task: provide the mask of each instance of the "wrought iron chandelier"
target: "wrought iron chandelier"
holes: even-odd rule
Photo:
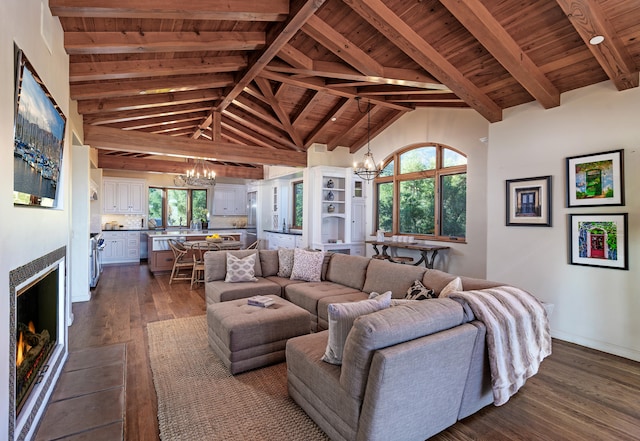
[[[216,173],[208,168],[208,162],[201,158],[196,158],[192,168],[188,169],[185,174],[176,176],[174,179],[174,184],[178,186],[188,186],[199,187],[208,186],[213,187],[216,183]]]
[[[354,174],[367,181],[371,181],[380,175],[382,171],[381,165],[376,164],[374,157],[370,150],[370,112],[371,104],[369,100],[366,108],[367,118],[367,151],[364,156],[362,162],[358,163],[354,162]],[[360,97],[355,97],[358,103],[358,109],[361,113],[365,113],[360,108]]]

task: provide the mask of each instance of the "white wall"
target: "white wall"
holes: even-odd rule
[[[0,90],[0,187],[0,213],[2,217],[2,227],[0,231],[0,286],[9,287],[9,271],[45,254],[64,246],[69,246],[70,198],[70,165],[71,127],[67,129],[61,179],[62,195],[60,209],[47,209],[13,206],[13,135],[14,113],[14,42],[23,50],[64,113],[70,117],[68,59],[63,47],[63,33],[58,21],[50,16],[46,7],[45,25],[50,37],[51,54],[41,35],[41,2],[37,0],[3,0],[0,4]],[[9,298],[6,294],[0,297],[0,384],[6,385],[0,391],[0,415],[8,415],[9,398],[8,393],[9,376],[8,347],[10,339],[9,318]],[[8,418],[0,418],[0,434],[8,434]],[[69,126],[73,126],[75,118],[70,118]]]
[[[563,94],[561,107],[545,110],[535,103],[520,106],[506,111],[502,122],[492,124],[489,131],[488,190],[487,275],[489,279],[509,282],[528,290],[543,300],[556,304],[551,320],[552,336],[640,361],[640,274],[638,267],[640,260],[640,173],[640,126],[638,118],[640,111],[640,88],[619,92],[608,82]],[[629,271],[570,265],[568,261],[568,213],[629,213]],[[619,207],[566,208],[566,157],[607,151],[624,148],[626,205]],[[552,175],[552,227],[505,227],[505,179]]]
[[[411,144],[429,142],[445,144],[457,149],[467,155],[468,163],[467,202],[467,234],[466,243],[445,243],[452,248],[439,254],[434,265],[437,269],[473,277],[485,277],[486,269],[485,263],[486,247],[486,173],[487,145],[480,140],[488,137],[489,123],[472,109],[418,109],[403,116],[385,131],[371,140],[371,150],[377,162],[382,161],[395,151]],[[368,233],[373,234],[373,218],[372,185],[368,184],[366,189],[367,193],[367,217]],[[354,159],[360,159],[366,151],[366,147],[354,155]],[[371,255],[373,250],[367,246],[367,255]],[[403,254],[411,254],[403,250]]]

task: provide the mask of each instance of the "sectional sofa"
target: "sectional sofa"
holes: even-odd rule
[[[457,277],[438,270],[400,264],[358,256],[328,254],[324,256],[320,281],[304,281],[278,276],[279,258],[277,250],[245,250],[229,252],[240,258],[257,252],[254,270],[257,281],[230,283],[224,281],[226,272],[226,252],[205,253],[205,289],[207,305],[259,295],[276,295],[308,311],[311,318],[309,334],[289,339],[286,345],[286,356],[289,394],[332,440],[424,440],[496,401],[492,380],[486,339],[487,329],[465,303],[450,298],[410,301],[402,300],[416,280],[438,293]],[[361,304],[374,301],[371,293],[389,293],[395,306],[356,318],[344,341],[341,363],[334,364],[324,361],[329,341],[330,305]],[[504,284],[475,278],[459,277],[463,291],[497,289]],[[548,328],[546,312],[542,312],[543,327]]]

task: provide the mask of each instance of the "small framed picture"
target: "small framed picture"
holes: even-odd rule
[[[628,270],[628,246],[627,213],[619,214],[569,214],[570,240],[570,264]]]
[[[567,207],[587,206],[624,205],[624,175],[623,150],[617,150],[602,153],[570,157],[566,159],[567,171]]]
[[[506,180],[506,226],[551,226],[551,176],[544,176],[529,178]]]

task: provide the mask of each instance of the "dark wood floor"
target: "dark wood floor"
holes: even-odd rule
[[[489,406],[431,439],[440,441],[503,440],[640,440],[640,363],[635,362],[554,339],[553,354],[543,362],[539,372],[506,405],[499,407]],[[170,286],[168,275],[154,276],[150,274],[146,265],[119,265],[106,267],[90,302],[73,304],[74,322],[70,329],[70,350],[122,343],[127,345],[127,369],[125,438],[129,441],[158,441],[158,432],[155,394],[147,353],[146,323],[156,321],[205,314],[204,287],[190,290],[187,282],[175,282]],[[437,409],[425,409],[426,414],[437,413]]]

